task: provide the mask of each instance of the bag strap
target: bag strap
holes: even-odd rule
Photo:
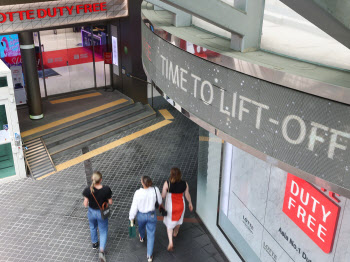
[[[159,203],[158,200],[156,190],[155,186],[154,189],[156,197],[156,202]]]
[[[102,209],[94,195],[91,189],[91,193],[94,198],[96,202],[99,207],[100,210],[102,210]]]

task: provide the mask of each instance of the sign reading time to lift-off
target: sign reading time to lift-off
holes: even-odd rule
[[[20,1],[11,1],[11,4],[5,6],[1,0],[0,9],[0,32],[4,33],[11,32],[57,26],[78,23],[123,17],[128,15],[128,0],[112,0],[104,1],[90,0],[78,1],[72,0],[58,1],[24,1],[19,4]],[[30,2],[35,2],[30,4]]]
[[[148,75],[163,92],[187,111],[239,141],[269,156],[270,161],[278,160],[291,166],[342,187],[350,190],[350,107],[346,105],[307,94],[258,79],[204,60],[189,53],[194,49],[193,44],[184,42],[187,47],[187,52],[176,47],[154,34],[146,25],[142,25],[143,43],[143,61],[145,70]]]

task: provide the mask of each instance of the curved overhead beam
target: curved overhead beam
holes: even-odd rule
[[[174,14],[173,23],[173,25],[177,27],[186,26],[190,26],[192,21],[192,16],[189,14],[172,6],[166,4],[159,0],[147,0],[147,2],[152,3],[156,8],[156,6],[160,8],[160,9],[164,9]]]
[[[236,44],[231,47],[234,49],[242,52],[253,51],[259,49],[261,36],[262,24],[264,8],[264,0],[252,0],[240,1],[238,7],[236,8],[218,0],[172,0],[161,0],[161,1],[191,14],[230,32],[237,34],[240,39],[240,44]],[[237,9],[245,5],[245,11]]]
[[[295,1],[287,0],[279,0],[289,7],[312,23],[316,26],[348,48],[350,48],[350,0],[293,0]]]

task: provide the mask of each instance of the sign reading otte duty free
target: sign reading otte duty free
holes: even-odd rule
[[[153,33],[144,23],[142,27],[143,41],[143,59],[144,67],[151,79],[172,99],[188,111],[206,122],[236,139],[272,157],[299,169],[350,190],[350,151],[349,147],[350,135],[350,110],[349,106],[310,95],[258,79],[203,60],[168,43]]]
[[[97,21],[119,17],[123,17],[128,15],[128,11],[127,0],[112,0],[106,1],[90,0],[78,1],[74,0],[56,1],[38,1],[38,3],[27,4],[29,0],[23,2],[23,5],[14,5],[14,2],[7,6],[0,6],[0,32],[3,33],[20,31],[34,29],[38,29],[55,26],[73,24],[91,21]]]

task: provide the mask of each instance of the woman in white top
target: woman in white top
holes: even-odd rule
[[[141,179],[141,183],[143,187],[139,189],[135,192],[129,214],[129,217],[131,224],[134,224],[134,220],[137,215],[140,242],[143,242],[145,237],[145,228],[147,231],[147,256],[148,262],[152,262],[153,258],[153,253],[155,234],[157,219],[155,208],[156,201],[158,201],[158,204],[161,205],[162,199],[160,192],[158,188],[152,186],[153,184],[151,178],[147,176],[143,176]]]

